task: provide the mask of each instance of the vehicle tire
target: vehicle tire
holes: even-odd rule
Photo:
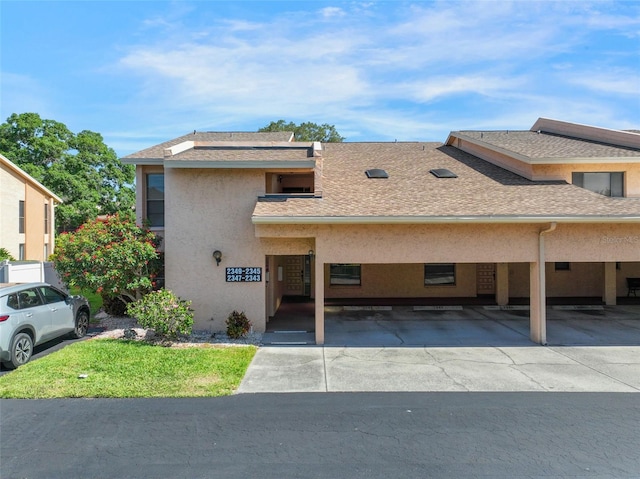
[[[32,356],[33,350],[33,339],[26,333],[19,333],[14,338],[11,344],[10,350],[11,356],[9,360],[3,363],[8,369],[14,369],[28,362]]]
[[[75,327],[72,333],[71,332],[71,336],[75,338],[80,338],[84,337],[87,333],[89,325],[89,313],[85,310],[80,310],[77,314],[75,323]]]

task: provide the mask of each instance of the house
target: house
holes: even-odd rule
[[[315,343],[324,343],[324,301],[342,298],[376,303],[393,298],[406,298],[416,302],[483,300],[504,307],[517,300],[530,304],[530,337],[535,343],[546,343],[546,298],[588,298],[611,306],[628,294],[626,277],[640,277],[640,134],[545,119],[539,119],[529,131],[452,131],[444,144],[426,142],[360,143],[296,143],[290,134],[240,133],[193,133],[128,156],[122,161],[137,165],[138,221],[147,220],[164,239],[166,285],[180,296],[192,300],[198,328],[224,329],[225,318],[233,309],[244,310],[257,330],[263,330],[286,296],[309,297],[315,301]]]
[[[54,216],[56,204],[63,203],[60,198],[4,156],[0,154],[0,247],[6,248],[15,259],[22,260],[32,260],[45,261],[54,250],[55,242],[55,225]]]

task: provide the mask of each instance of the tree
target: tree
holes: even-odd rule
[[[36,113],[14,113],[0,127],[0,152],[63,199],[64,203],[56,207],[56,228],[59,232],[73,230],[86,221],[94,219],[99,215],[109,215],[118,212],[123,216],[132,217],[135,203],[135,191],[133,186],[135,171],[134,165],[122,165],[114,150],[105,144],[101,134],[86,130],[74,135],[63,123],[52,120],[43,119]]]
[[[150,267],[150,263],[159,257],[156,251],[157,241],[155,235],[148,230],[137,226],[134,221],[123,220],[118,214],[103,220],[96,220],[83,224],[74,232],[61,234],[57,239],[56,249],[52,257],[56,270],[65,284],[100,293],[104,296],[118,298],[125,304],[139,299],[152,289],[153,272]]]
[[[289,131],[294,132],[297,141],[309,141],[332,142],[342,142],[345,138],[338,133],[334,125],[324,124],[320,125],[310,122],[305,122],[298,125],[292,122],[287,123],[281,119],[275,122],[273,121],[266,126],[258,130],[258,132],[266,132]]]

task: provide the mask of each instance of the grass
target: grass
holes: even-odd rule
[[[0,377],[0,397],[33,399],[44,398],[98,398],[167,397],[207,397],[229,395],[238,387],[256,351],[256,347],[224,347],[206,344],[202,347],[170,348],[138,341],[110,340],[88,340],[72,344],[41,359],[30,362],[11,373]],[[83,380],[79,375],[88,375]]]
[[[75,295],[82,295],[86,297],[89,302],[90,306],[91,314],[92,319],[98,312],[102,306],[103,301],[101,295],[95,292],[81,290],[77,287],[70,287],[70,294]]]

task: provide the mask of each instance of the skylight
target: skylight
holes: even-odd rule
[[[438,178],[457,178],[457,175],[450,171],[450,170],[442,168],[438,168],[440,169],[431,169],[430,172],[432,174]]]
[[[389,178],[388,174],[385,170],[381,169],[370,169],[365,171],[366,174],[368,178]]]

